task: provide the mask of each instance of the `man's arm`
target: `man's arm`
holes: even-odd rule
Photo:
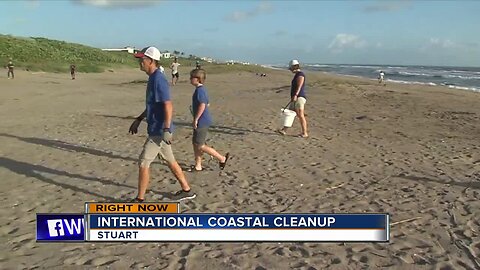
[[[146,117],[146,110],[145,110],[140,114],[142,115],[140,115],[135,119],[141,121]]]
[[[173,105],[171,101],[172,100],[168,100],[163,102],[165,111],[164,128],[164,129],[168,129],[171,127],[171,123],[173,112]]]
[[[163,134],[163,140],[166,144],[170,145],[172,141],[173,137],[173,135],[170,129],[171,127],[171,123],[173,112],[173,106],[171,101],[169,100],[163,102],[165,111],[164,125]]]
[[[141,122],[145,117],[146,115],[146,110],[144,110],[144,111],[141,115],[137,117],[131,125],[129,129],[129,133],[131,134],[135,134],[138,133],[138,128]]]

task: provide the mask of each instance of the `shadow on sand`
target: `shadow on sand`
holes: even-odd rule
[[[57,140],[46,139],[42,138],[28,137],[23,137],[4,133],[0,133],[0,136],[9,138],[13,138],[29,143],[40,145],[62,150],[73,152],[80,152],[87,153],[93,155],[100,156],[117,159],[132,161],[139,161],[130,157],[126,157],[118,155],[102,150],[94,149],[79,145],[75,145],[70,143]]]
[[[219,125],[213,125],[209,128],[209,132],[216,133],[220,133],[230,135],[245,135],[248,133],[254,133],[268,135],[273,135],[278,136],[278,134],[274,132],[267,132],[248,129],[243,128],[231,127]],[[121,116],[109,115],[97,114],[97,116],[120,119],[125,120],[134,120],[135,118],[136,117],[126,116]],[[191,128],[193,123],[189,122],[174,121],[174,125],[187,128]]]
[[[125,187],[133,189],[136,189],[136,187],[115,182],[111,180],[101,179],[101,178],[85,176],[80,174],[75,174],[60,170],[49,168],[41,165],[37,165],[2,157],[0,157],[0,166],[20,175],[23,175],[27,177],[32,177],[46,183],[58,186],[62,188],[98,197],[108,201],[120,201],[118,199],[91,191],[86,189],[53,180],[41,174],[41,173],[45,173],[72,178],[73,179],[78,179],[98,182],[104,185],[112,185],[120,187]],[[169,193],[149,190],[153,193],[167,198],[172,195]]]
[[[419,176],[409,175],[404,174],[401,174],[394,176],[395,177],[418,182],[432,182],[442,184],[446,184],[463,187],[468,188],[476,189],[480,189],[480,183],[479,181],[473,182],[475,181],[465,182],[459,182],[451,180],[452,181],[444,181],[437,179]]]

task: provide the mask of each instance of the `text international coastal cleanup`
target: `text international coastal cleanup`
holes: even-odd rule
[[[198,217],[179,216],[175,217],[169,216],[170,217],[154,216],[150,217],[146,216],[137,217],[127,216],[122,217],[116,216],[96,216],[98,228],[176,228],[180,227],[185,228],[216,228],[220,227],[233,228],[240,228],[244,227],[249,228],[286,228],[290,227],[295,228],[300,228],[331,227],[335,222],[335,217],[329,216],[304,217],[290,216],[277,217],[269,221],[264,217],[239,216],[227,217],[210,217],[205,220]]]

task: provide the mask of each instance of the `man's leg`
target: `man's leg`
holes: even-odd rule
[[[143,200],[144,200],[146,191],[148,187],[149,181],[149,167],[145,167],[139,166],[139,170],[138,187],[138,191],[137,198]]]
[[[190,187],[183,171],[177,161],[173,161],[171,162],[167,161],[168,165],[168,166],[172,172],[179,183],[183,191],[190,191],[191,188]]]
[[[161,141],[160,144],[160,156],[167,162],[168,166],[181,186],[183,191],[188,191],[191,189],[186,178],[184,173],[182,169],[178,163],[175,159],[171,146],[172,145],[167,145],[165,142]]]
[[[139,166],[138,187],[138,191],[137,198],[141,200],[145,200],[145,194],[148,187],[149,181],[149,173],[150,165],[154,160],[160,151],[160,147],[154,142],[152,138],[149,137],[144,144],[142,153],[140,154],[139,161]]]

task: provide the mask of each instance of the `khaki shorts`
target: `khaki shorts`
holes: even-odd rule
[[[152,136],[148,137],[143,147],[143,150],[139,158],[139,165],[142,167],[150,167],[150,165],[155,159],[158,156],[169,163],[176,162],[172,150],[171,145],[166,144],[162,139],[162,137],[158,136]]]
[[[298,96],[297,101],[291,103],[289,107],[290,110],[297,110],[299,109],[304,110],[306,102],[306,99],[303,97],[299,97]]]

